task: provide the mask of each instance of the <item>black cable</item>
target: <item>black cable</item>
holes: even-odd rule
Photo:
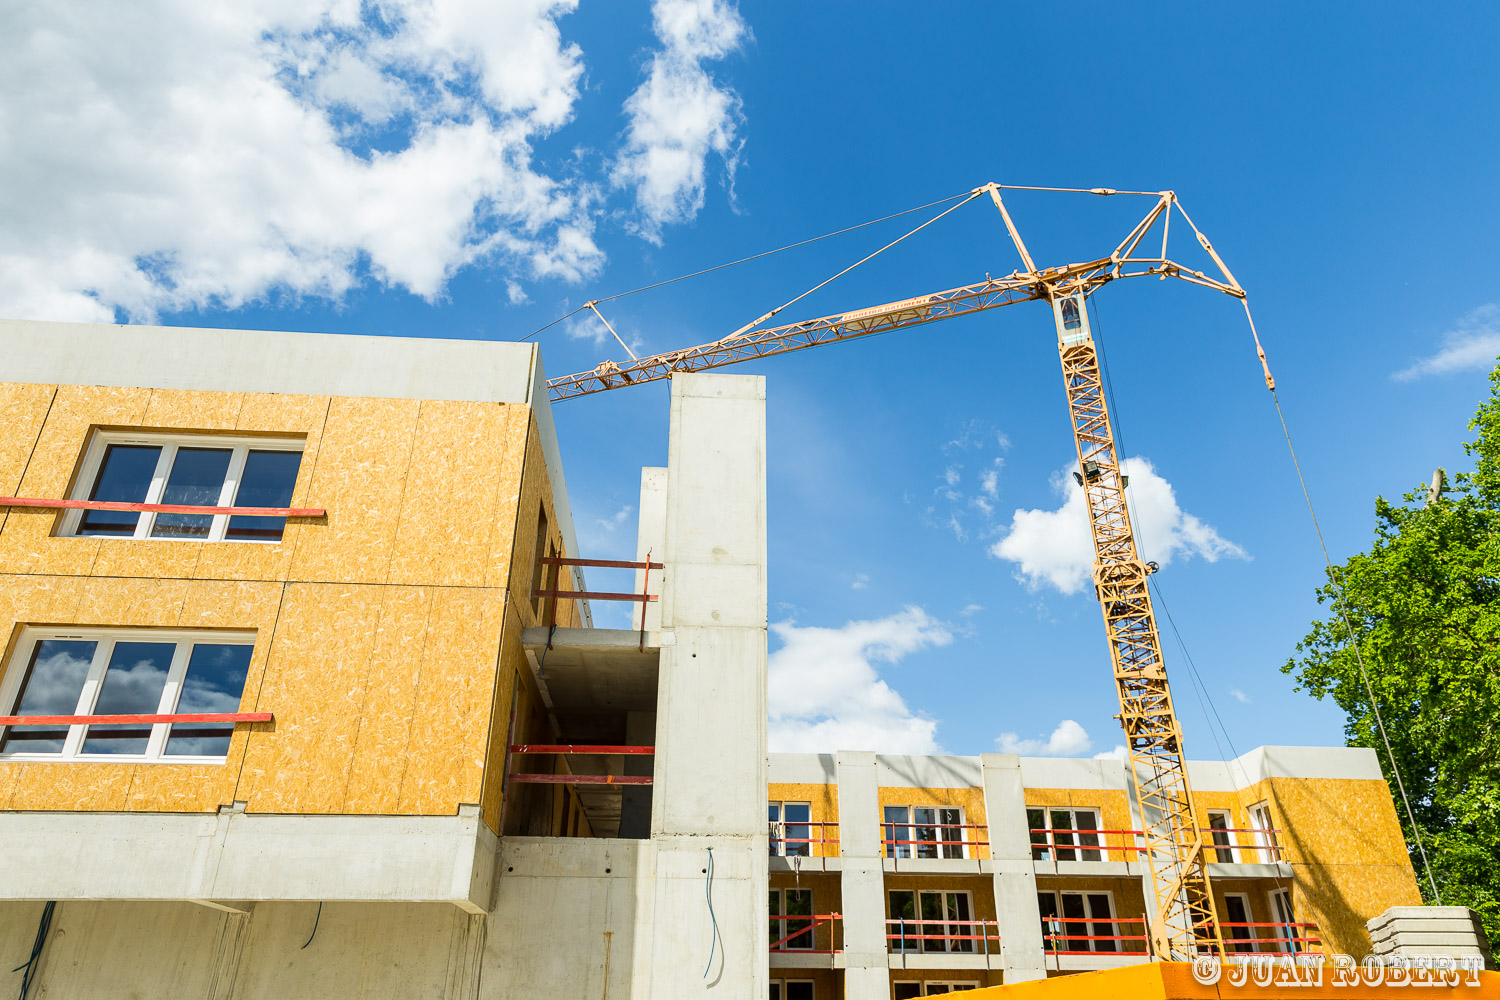
[[[23,964],[14,968],[12,972],[24,971],[20,988],[19,1000],[26,1000],[39,968],[39,959],[44,947],[57,902],[48,900],[44,907],[29,957]]]
[[[970,197],[974,192],[965,192],[876,219],[729,262],[696,271],[616,294],[592,300],[596,304],[611,301],[744,263],[864,228],[962,198]],[[523,337],[517,342],[524,342],[589,307],[581,306]]]
[[[318,905],[317,916],[316,914],[314,927],[309,937],[300,950],[305,950],[312,942],[316,934],[320,921],[323,904],[321,900]]]

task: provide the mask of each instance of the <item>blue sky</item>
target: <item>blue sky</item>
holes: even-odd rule
[[[1247,289],[1335,559],[1368,544],[1374,496],[1410,490],[1438,465],[1465,468],[1460,443],[1500,341],[1494,165],[1500,158],[1491,47],[1500,18],[1489,5],[1155,6],[1061,18],[1033,5],[729,4],[704,0],[479,3],[468,0],[197,5],[158,0],[123,13],[74,14],[54,4],[9,12],[0,45],[0,315],[513,340],[594,299],[901,211],[987,182],[1175,191]],[[1119,742],[1100,616],[1070,557],[1065,498],[1055,485],[1072,452],[1048,313],[1030,303],[888,337],[739,366],[768,377],[773,740],[782,747],[1110,752]],[[1186,284],[1137,281],[1108,287],[1095,298],[1126,453],[1150,464],[1133,475],[1162,592],[1227,734],[1211,727],[1170,628],[1167,655],[1193,756],[1211,758],[1264,743],[1341,743],[1341,714],[1298,693],[1279,670],[1313,616],[1322,560],[1238,304]],[[643,351],[666,350],[719,338],[914,226],[918,214],[605,305],[606,316]],[[667,389],[659,384],[572,401],[556,409],[581,545],[589,556],[631,553],[639,466],[666,462]],[[788,310],[788,321],[978,281],[1018,266],[993,208],[977,202]],[[1019,192],[1006,198],[1039,264],[1106,255],[1145,203]],[[574,321],[540,335],[549,374],[581,370],[622,352]]]

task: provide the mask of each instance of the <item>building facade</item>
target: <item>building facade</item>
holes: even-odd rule
[[[0,326],[0,627],[0,955],[33,997],[692,997],[906,997],[1138,960],[1143,876],[1129,831],[1137,827],[1118,762],[983,758],[766,755],[766,561],[764,380],[729,374],[673,378],[666,466],[641,470],[637,559],[625,566],[592,566],[578,549],[539,355],[533,345],[3,321]],[[1221,915],[1242,898],[1250,946],[1367,951],[1363,919],[1418,897],[1379,769],[1364,751],[1264,748],[1228,764],[1195,764],[1194,785],[1215,816]],[[622,598],[631,628],[595,628],[591,604]]]

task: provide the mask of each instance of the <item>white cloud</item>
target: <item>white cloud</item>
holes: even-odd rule
[[[1443,374],[1464,370],[1488,370],[1494,367],[1500,352],[1500,304],[1489,303],[1480,306],[1459,318],[1454,328],[1443,335],[1443,345],[1437,353],[1393,374],[1392,378],[1399,381],[1409,381],[1426,375]]]
[[[1033,756],[1078,756],[1088,752],[1092,747],[1091,740],[1082,726],[1074,720],[1067,719],[1060,722],[1050,735],[1045,738],[1021,739],[1015,732],[1006,732],[997,737],[995,742],[999,752]]]
[[[1053,510],[1015,510],[1008,532],[989,548],[991,555],[1017,564],[1017,578],[1034,590],[1046,584],[1066,594],[1076,593],[1088,584],[1093,560],[1093,550],[1083,490],[1072,477],[1072,465],[1052,477],[1053,489],[1065,498],[1062,506]],[[1166,565],[1179,554],[1185,557],[1199,556],[1212,563],[1223,557],[1249,559],[1248,554],[1238,545],[1222,537],[1213,527],[1179,508],[1173,488],[1145,458],[1127,458],[1121,467],[1130,480],[1129,494],[1141,558]]]
[[[879,676],[875,663],[895,664],[907,655],[925,648],[948,645],[954,637],[950,628],[917,607],[908,607],[901,612],[878,620],[853,620],[839,628],[800,626],[788,621],[772,625],[771,631],[783,645],[769,657],[768,671],[769,747],[775,752],[831,752],[841,750],[867,750],[903,754],[926,754],[940,751],[935,735],[938,721],[913,712],[898,693]]]
[[[606,531],[613,532],[623,524],[635,508],[631,505],[625,505],[608,518],[595,518],[597,524]]]
[[[1127,749],[1125,745],[1116,745],[1112,750],[1100,752],[1093,755],[1093,759],[1100,760],[1116,760],[1125,761],[1127,758]]]
[[[1237,688],[1232,688],[1229,693],[1238,701],[1247,704],[1251,702],[1251,698],[1241,690]]]
[[[641,217],[640,232],[649,239],[658,240],[661,226],[691,218],[703,206],[706,162],[711,152],[722,160],[731,183],[738,157],[737,132],[742,120],[740,99],[734,91],[717,83],[704,68],[704,61],[720,59],[738,48],[749,32],[734,5],[726,0],[654,0],[653,23],[663,47],[650,59],[646,79],[624,104],[629,120],[624,147],[615,165],[612,178],[615,186],[633,189]]]
[[[867,589],[870,581],[868,574],[862,573],[856,573],[851,583],[851,589],[859,590],[863,590]]]
[[[561,22],[578,0],[250,0],[229,4],[144,0],[124,5],[23,4],[8,10],[0,51],[0,316],[94,321],[151,320],[164,311],[239,306],[277,294],[338,299],[369,279],[435,301],[457,270],[482,263],[500,270],[510,302],[526,301],[522,280],[578,281],[598,273],[604,258],[594,238],[595,221],[605,210],[601,181],[583,176],[576,160],[557,170],[540,161],[536,144],[570,123],[580,97],[585,54],[563,36]],[[690,64],[727,43],[670,13],[657,12],[657,32],[671,28],[673,58]],[[687,219],[702,201],[701,191],[669,214],[649,214],[650,225]],[[710,3],[704,20],[745,31],[734,12]],[[708,153],[691,145],[683,157]]]

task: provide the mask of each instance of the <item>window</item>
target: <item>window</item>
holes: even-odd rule
[[[978,988],[978,981],[896,981],[893,984],[893,997],[897,1000],[941,995]]]
[[[1303,950],[1302,943],[1296,939],[1302,936],[1295,924],[1296,920],[1292,905],[1291,890],[1283,888],[1271,892],[1269,896],[1273,918],[1276,922],[1275,935],[1279,940],[1275,950],[1283,952],[1299,952]]]
[[[302,455],[303,442],[290,439],[222,437],[217,435],[173,435],[139,432],[99,432],[90,444],[74,499],[116,502],[204,506],[289,507]],[[215,541],[278,542],[283,537],[285,517],[240,516],[100,510],[70,510],[62,523],[64,535]]]
[[[1276,833],[1268,803],[1264,802],[1249,807],[1250,824],[1253,832],[1253,843],[1257,849],[1254,853],[1259,863],[1271,864],[1279,860],[1279,851],[1276,839]]]
[[[769,1000],[814,1000],[814,982],[809,980],[770,980]]]
[[[249,633],[187,633],[152,630],[28,629],[17,646],[0,685],[0,708],[15,716],[192,714],[238,712],[255,638]],[[23,759],[139,759],[198,763],[222,760],[228,750],[233,723],[146,723],[98,725],[16,725],[0,728],[0,757]]]
[[[888,939],[894,951],[948,952],[967,953],[976,951],[976,940],[980,935],[972,918],[973,911],[969,892],[959,891],[931,891],[893,890],[888,893],[889,905]]]
[[[774,856],[811,856],[810,803],[782,802],[770,802],[767,807],[770,832],[770,854]]]
[[[967,856],[964,842],[963,813],[962,808],[909,806],[886,806],[884,810],[884,838],[887,857],[895,858],[944,859],[961,859]]]
[[[557,589],[546,585],[549,567],[543,558],[555,556],[550,544],[549,527],[544,507],[539,509],[533,560],[533,571],[531,581],[532,604],[534,613],[540,618],[544,599],[537,591],[547,589]]]
[[[1037,895],[1045,951],[1062,953],[1083,952],[1121,952],[1120,942],[1113,939],[1121,934],[1114,921],[1111,896],[1108,892],[1039,891]]]
[[[1082,326],[1079,307],[1077,300],[1071,297],[1063,300],[1061,304],[1061,312],[1064,328],[1070,332],[1078,329]]]
[[[1209,859],[1221,863],[1234,863],[1238,861],[1237,854],[1232,845],[1231,830],[1231,813],[1226,810],[1207,810],[1207,819],[1213,848],[1209,853]]]
[[[1096,809],[1050,808],[1027,808],[1027,824],[1031,831],[1032,856],[1034,860],[1076,861],[1102,861],[1105,857],[1100,850],[1099,813]]]
[[[1237,924],[1248,924],[1252,922],[1248,895],[1241,893],[1225,893],[1224,900],[1223,936],[1227,948],[1234,953],[1248,953],[1256,951],[1255,945],[1246,940],[1258,936],[1250,926],[1233,926]]]
[[[814,912],[811,889],[786,889],[770,888],[769,892],[770,940],[774,950],[811,950],[813,946],[812,917]],[[804,917],[808,919],[777,919],[775,918]]]

